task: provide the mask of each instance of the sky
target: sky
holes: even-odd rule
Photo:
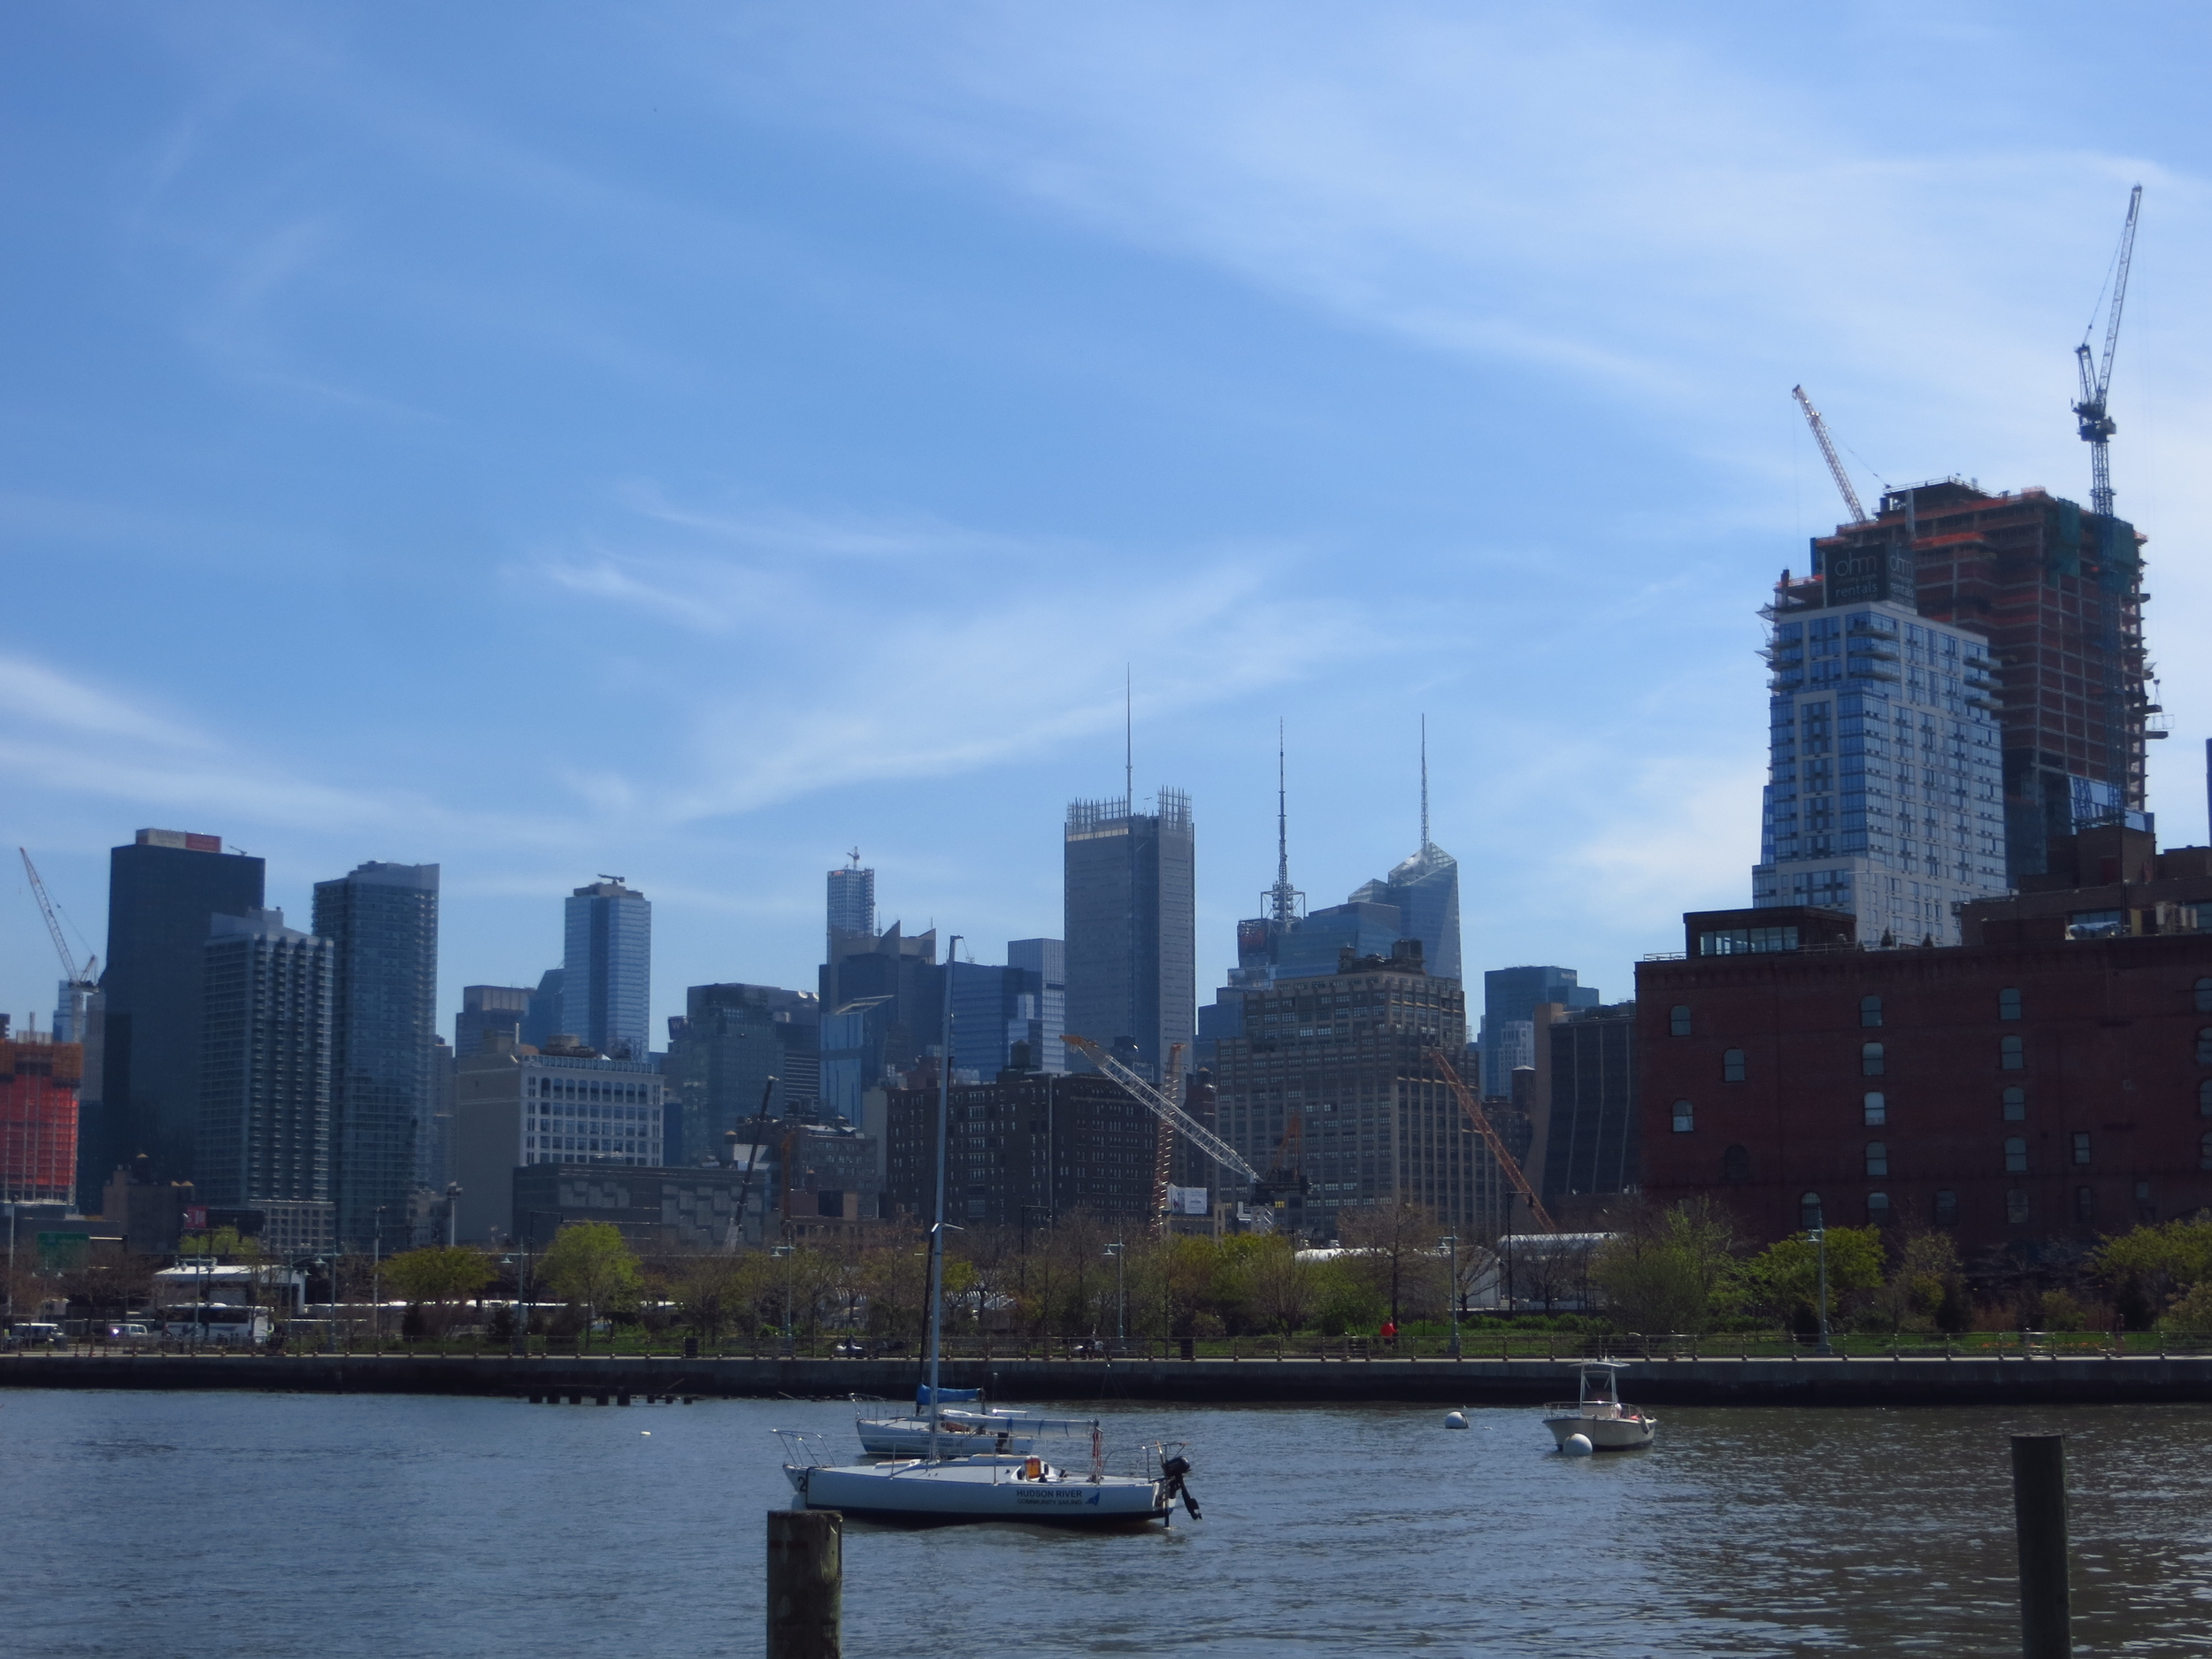
[[[270,899],[304,926],[312,885],[371,858],[442,865],[442,1008],[467,983],[531,983],[559,957],[562,896],[606,872],[654,900],[656,1023],[713,979],[813,987],[826,872],[854,847],[876,871],[881,919],[962,934],[977,961],[1060,926],[1060,826],[1070,799],[1121,793],[1126,685],[1138,793],[1187,788],[1197,823],[1200,985],[1217,985],[1274,870],[1276,729],[1286,730],[1292,877],[1318,907],[1414,850],[1425,716],[1435,841],[1460,858],[1468,969],[1555,962],[1624,997],[1639,955],[1678,948],[1681,911],[1748,902],[1766,718],[1756,606],[1843,512],[1789,393],[1801,380],[1829,417],[1862,491],[1949,475],[2086,496],[2088,465],[2067,405],[2131,185],[2146,195],[2112,395],[2118,507],[2150,536],[2147,627],[2173,737],[2153,747],[2152,803],[2166,842],[2202,842],[2212,691],[2205,491],[2212,251],[2212,15],[2188,4],[1618,5],[1088,4],[120,5],[93,3],[0,14],[0,833],[35,859],[84,953],[104,952],[105,849],[148,826],[212,833],[268,860]],[[0,899],[0,1009],[48,1019],[58,967],[19,870]]]

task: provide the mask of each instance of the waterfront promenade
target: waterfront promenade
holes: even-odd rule
[[[530,1356],[457,1354],[273,1355],[204,1351],[196,1354],[27,1353],[0,1356],[0,1387],[365,1393],[557,1398],[592,1403],[660,1399],[910,1397],[919,1375],[912,1359],[646,1356]],[[1624,1390],[1636,1404],[1853,1406],[2212,1402],[2212,1355],[1985,1353],[1637,1358]],[[1141,1402],[1306,1405],[1377,1402],[1528,1406],[1573,1394],[1573,1358],[1488,1357],[1456,1359],[953,1359],[943,1365],[946,1386],[984,1386],[996,1402]]]

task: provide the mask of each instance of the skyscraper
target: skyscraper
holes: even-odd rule
[[[849,867],[831,870],[826,877],[826,929],[832,941],[839,933],[874,935],[875,928],[874,870],[859,866],[859,851],[854,849]]]
[[[618,877],[603,877],[597,883],[578,888],[566,902],[562,1029],[605,1056],[642,1061],[650,1054],[649,983],[652,907],[642,894],[628,888]]]
[[[534,993],[527,987],[478,985],[463,987],[463,1004],[456,1020],[453,1053],[457,1056],[481,1049],[487,1032],[503,1033],[518,1043],[532,1041],[522,1033]]]
[[[215,915],[204,945],[204,1074],[195,1165],[196,1199],[211,1205],[326,1204],[330,1202],[334,1065],[338,952],[334,941],[286,927],[280,910],[255,910],[243,918]],[[395,1222],[404,1222],[404,1185]]]
[[[670,1111],[680,1118],[677,1162],[695,1164],[721,1152],[723,1133],[764,1111],[771,1117],[812,1114],[819,1094],[820,1005],[815,995],[768,986],[726,983],[688,987],[680,1039],[672,1039],[667,1066]]]
[[[1350,895],[1348,902],[1386,904],[1396,907],[1403,936],[1421,939],[1428,971],[1438,977],[1458,979],[1462,973],[1461,929],[1456,860],[1431,841],[1429,796],[1424,720],[1420,766],[1420,841],[1417,851],[1394,867],[1386,877],[1364,884]]]
[[[1043,1044],[1042,975],[1024,968],[957,962],[945,964],[951,979],[950,995],[954,1022],[953,1065],[958,1071],[974,1072],[976,1081],[988,1083],[1015,1063],[1017,1044],[1023,1046],[1032,1056],[1028,1069],[1036,1069],[1035,1054]]]
[[[314,933],[331,941],[335,953],[332,1174],[340,1243],[358,1248],[370,1248],[378,1234],[380,1209],[385,1240],[405,1238],[408,1201],[418,1163],[418,1136],[428,1131],[439,1093],[433,1064],[437,1032],[436,988],[440,866],[371,862],[314,888]]]
[[[1578,987],[1577,970],[1555,966],[1522,966],[1487,972],[1485,975],[1485,1010],[1479,1033],[1482,1059],[1482,1091],[1486,1097],[1503,1098],[1510,1094],[1512,1070],[1536,1064],[1534,1012],[1539,1006],[1554,1003],[1572,1010],[1601,1007],[1602,1000],[1598,988]]]
[[[1133,1056],[1133,1064],[1156,1077],[1174,1042],[1183,1042],[1188,1065],[1195,1017],[1194,837],[1188,795],[1178,789],[1162,787],[1152,814],[1136,814],[1128,797],[1071,803],[1064,832],[1064,901],[1068,1030]]]
[[[1030,1045],[1032,1069],[1055,1075],[1067,1071],[1066,1052],[1062,1039],[1066,1030],[1066,954],[1064,942],[1059,939],[1038,938],[1008,941],[1007,951],[1008,964],[1036,975],[1041,987],[1037,1020],[1039,1028]]]
[[[1855,913],[1863,943],[1958,943],[1955,906],[2008,889],[2004,787],[1993,664],[1981,633],[1923,618],[1916,606],[1912,552],[1901,518],[1892,540],[1824,549],[1821,575],[1793,581],[1786,572],[1764,613],[1770,624],[1770,780],[1765,791],[1761,863],[1753,871],[1754,906],[1810,905]]]
[[[223,852],[220,837],[146,828],[130,844],[111,849],[106,968],[102,980],[105,1007],[100,1106],[92,1122],[81,1125],[78,1189],[83,1194],[101,1193],[111,1172],[145,1154],[150,1178],[165,1181],[191,1178],[202,1087],[203,974],[211,916],[243,916],[263,904],[265,870],[262,859]]]
[[[1868,572],[1907,558],[1912,576],[1889,596],[1916,606],[1930,649],[1902,657],[1903,682],[1889,684],[1890,701],[1932,717],[1940,731],[1992,715],[2001,759],[2006,883],[2047,872],[2048,846],[2091,825],[2133,816],[2131,827],[2144,829],[2146,739],[2163,735],[2152,720],[2142,626],[2143,536],[2128,522],[2034,488],[1996,495],[1955,479],[1885,493],[1876,517],[1813,541],[1814,580],[1825,582],[1828,608],[1868,596]],[[1947,844],[1940,861],[1948,867],[1939,885],[1955,888],[1956,844]],[[1900,876],[1928,887],[1925,845],[1915,849],[1920,866]],[[1954,632],[1961,643],[1953,656],[1940,643]]]
[[[78,1102],[76,1089],[83,1067],[82,1046],[33,1032],[11,1036],[6,1016],[0,1014],[0,1202],[70,1204],[77,1166]]]
[[[565,970],[556,967],[544,972],[536,987],[528,993],[520,1033],[521,1042],[543,1050],[553,1035],[563,1033]],[[457,1048],[457,1061],[464,1051]]]

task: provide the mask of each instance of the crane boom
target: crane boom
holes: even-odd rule
[[[1793,395],[1801,406],[1833,479],[1851,513],[1853,523],[1866,522],[1869,518],[1835,448],[1823,417],[1811,403],[1801,384],[1793,388]]]
[[[1248,1183],[1259,1183],[1263,1178],[1230,1144],[1202,1125],[1140,1075],[1112,1056],[1101,1045],[1086,1037],[1068,1033],[1062,1038],[1064,1044],[1084,1056],[1136,1100],[1186,1137],[1223,1170]]]
[[[1558,1226],[1544,1208],[1520,1166],[1440,1048],[1430,1048],[1429,1052],[1477,1133],[1483,1139],[1497,1164],[1518,1195],[1528,1203],[1533,1218],[1548,1233],[1558,1233]]]
[[[2087,335],[2075,349],[2082,397],[2073,407],[2078,424],[2078,435],[2092,446],[2092,509],[2108,517],[2113,513],[2113,494],[2110,482],[2108,442],[2117,426],[2108,415],[2107,400],[2130,270],[2142,192],[2140,184],[2133,187],[2116,257],[2111,286],[2112,295],[2101,361],[2094,363]]]
[[[1169,1190],[1171,1177],[1175,1129],[1172,1121],[1162,1119],[1157,1124],[1152,1207],[1156,1231],[1164,1234],[1170,1229]],[[1171,1045],[1171,1054],[1163,1075],[1170,1078],[1179,1077],[1183,1043],[1179,1041]]]
[[[27,849],[19,846],[19,850],[33,895],[41,912],[63,968],[65,980],[73,987],[88,987],[92,982],[92,971],[96,958],[88,958],[81,972],[73,961],[55,905]]]

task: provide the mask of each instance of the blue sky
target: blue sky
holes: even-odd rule
[[[710,979],[812,986],[824,871],[856,843],[878,871],[883,916],[967,934],[979,957],[1059,925],[1059,820],[1070,796],[1119,792],[1124,664],[1134,677],[1138,788],[1187,787],[1198,818],[1202,984],[1215,984],[1272,872],[1274,730],[1289,727],[1294,878],[1325,903],[1413,849],[1417,718],[1429,717],[1435,838],[1461,858],[1470,968],[1560,961],[1620,995],[1638,954],[1674,945],[1682,909],[1747,902],[1764,735],[1756,604],[1839,509],[1787,394],[1802,380],[1850,449],[1862,488],[1947,474],[2085,495],[2087,462],[2067,411],[2073,363],[2133,182],[2147,202],[2113,400],[2119,504],[2152,536],[2149,626],[2175,737],[2154,750],[2153,803],[2170,842],[2205,838],[2202,741],[2212,727],[2201,453],[2208,433],[2207,14],[2186,5],[1548,6],[899,4],[14,7],[0,20],[0,283],[10,320],[0,392],[0,821],[100,949],[106,849],[143,824],[212,832],[270,859],[272,899],[303,920],[311,883],[373,857],[444,865],[443,984],[529,981],[557,959],[560,896],[606,871],[657,901],[656,1015]],[[56,967],[19,873],[0,909],[0,1008],[49,1010]]]

